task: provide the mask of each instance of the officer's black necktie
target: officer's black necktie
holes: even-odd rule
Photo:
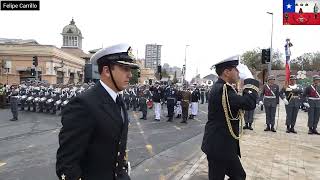
[[[124,102],[123,102],[121,94],[119,94],[116,99],[116,104],[117,104],[122,117],[123,123],[125,121],[125,117],[124,112],[125,114],[124,109],[125,109],[124,106]]]

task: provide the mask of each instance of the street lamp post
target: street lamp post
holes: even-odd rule
[[[184,61],[185,60],[184,65],[184,69],[183,73],[184,71],[183,76],[183,84],[185,84],[186,80],[185,81],[186,75],[186,66],[187,52],[186,54],[187,50],[187,47],[191,45],[185,45],[185,57]]]
[[[270,54],[270,61],[268,65],[268,73],[270,76],[271,72],[272,61],[273,55],[273,51],[272,47],[273,43],[273,12],[267,12],[268,14],[272,15],[272,21],[271,25],[272,23],[271,32],[271,39]]]

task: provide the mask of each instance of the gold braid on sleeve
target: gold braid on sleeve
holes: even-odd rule
[[[233,117],[230,107],[230,105],[227,92],[227,84],[224,84],[223,88],[222,99],[222,104],[226,120],[229,131],[231,135],[234,139],[239,140],[240,138],[243,134],[243,129],[242,131],[243,125],[243,111],[241,110],[238,111],[237,116],[238,117]],[[239,120],[240,122],[240,128],[241,134],[238,136],[237,137],[232,128],[231,121],[232,120]]]
[[[251,89],[252,89],[256,91],[258,93],[259,92],[259,88],[251,84],[247,84],[243,86],[243,89],[248,89],[246,88]]]

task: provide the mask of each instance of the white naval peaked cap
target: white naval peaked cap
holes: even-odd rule
[[[126,66],[128,66],[133,69],[138,69],[139,67],[135,62],[134,64],[134,59],[135,59],[132,53],[132,48],[127,44],[118,44],[105,48],[101,49],[94,54],[91,58],[90,60],[92,64],[96,64],[97,65],[101,63],[112,63],[121,65]]]
[[[318,75],[314,75],[313,78],[313,80],[320,80],[320,76]]]
[[[220,61],[212,66],[211,69],[217,68],[230,67],[235,67],[239,64],[240,60],[240,56],[239,55],[235,55],[235,56],[230,57],[221,61]]]

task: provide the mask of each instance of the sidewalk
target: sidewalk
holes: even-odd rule
[[[254,131],[246,130],[240,142],[242,157],[241,161],[246,172],[248,180],[311,180],[320,180],[320,136],[316,135],[308,135],[307,120],[307,113],[299,110],[296,127],[298,134],[286,133],[285,120],[286,113],[285,112],[284,105],[280,103],[279,123],[278,128],[276,133],[268,132],[264,132],[265,124],[265,113],[260,111],[255,114],[255,120]],[[185,176],[181,179],[198,180],[203,180],[208,179],[208,170],[206,157],[204,154],[195,165],[187,172],[191,175]],[[277,119],[278,114],[276,116]]]

